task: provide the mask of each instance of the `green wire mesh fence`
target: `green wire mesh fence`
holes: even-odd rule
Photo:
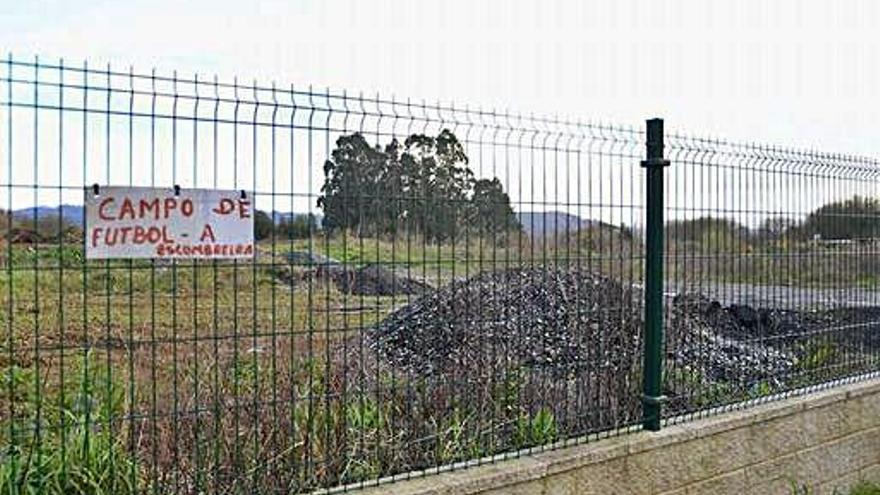
[[[0,306],[0,485],[4,493],[50,492],[161,493],[285,493],[352,489],[384,479],[400,479],[627,431],[641,424],[644,291],[645,135],[641,128],[580,122],[328,91],[15,59],[7,58],[0,81],[0,205],[3,209]],[[669,418],[876,372],[878,363],[875,296],[876,161],[723,142],[667,134],[663,315],[666,332],[662,386]],[[107,186],[241,190],[252,194],[256,250],[249,259],[86,259],[84,194]]]
[[[671,163],[667,176],[666,229],[666,363],[664,385],[670,397],[670,413],[688,413],[768,397],[877,372],[880,334],[877,264],[880,245],[880,203],[877,192],[880,163],[874,159],[676,135],[666,137]]]

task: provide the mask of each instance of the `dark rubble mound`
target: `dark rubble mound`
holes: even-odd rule
[[[690,293],[677,296],[670,305],[667,326],[667,347],[670,357],[678,365],[701,371],[709,380],[748,387],[761,383],[772,385],[784,385],[787,380],[798,379],[798,375],[811,370],[829,372],[857,369],[861,358],[852,359],[854,355],[868,357],[876,353],[880,339],[879,309],[875,307],[842,307],[831,309],[784,309],[736,304],[725,306],[702,295]],[[840,363],[833,360],[845,359]]]
[[[335,259],[311,252],[293,251],[284,255],[288,264],[274,268],[276,277],[284,283],[297,286],[309,281],[330,280],[340,292],[353,295],[381,296],[412,295],[422,294],[431,288],[429,285],[416,279],[397,273],[394,269],[375,264],[369,264],[360,268],[350,267]]]
[[[812,311],[757,307],[746,304],[732,304],[724,307],[717,301],[700,294],[686,293],[676,297],[673,302],[674,308],[683,309],[690,315],[701,319],[711,326],[715,332],[725,337],[740,340],[751,340],[758,337],[773,338],[776,345],[789,345],[798,338],[814,330],[829,327],[837,318],[828,311]]]
[[[332,276],[339,290],[344,293],[359,295],[376,295],[383,296],[423,294],[430,289],[428,285],[412,278],[399,275],[390,269],[379,265],[368,265],[356,270],[339,270]]]
[[[796,356],[790,349],[791,341],[797,333],[789,335],[779,335],[783,332],[805,331],[801,327],[808,318],[798,317],[791,312],[759,310],[743,305],[722,306],[718,302],[697,294],[685,294],[675,298],[670,308],[667,345],[672,359],[680,365],[703,371],[708,379],[750,386],[762,381],[775,382],[791,373],[796,363]]]
[[[486,376],[513,369],[539,370],[558,377],[601,373],[627,375],[637,357],[640,325],[631,290],[604,276],[580,271],[534,268],[481,273],[466,280],[457,281],[423,296],[393,313],[371,331],[371,346],[383,360],[397,368],[422,376],[443,374]]]

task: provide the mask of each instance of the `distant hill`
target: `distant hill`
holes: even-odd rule
[[[309,215],[309,213],[303,212],[281,212],[275,211],[272,213],[272,217],[275,223],[281,223],[282,221],[295,219],[300,217],[304,217]],[[315,218],[316,225],[320,226],[322,221],[323,217],[322,215],[316,212],[311,213]]]
[[[83,205],[76,205],[64,204],[59,206],[40,206],[14,210],[12,211],[12,215],[15,220],[22,222],[33,221],[35,217],[39,220],[45,217],[56,216],[61,215],[66,222],[82,227],[84,223],[83,213]]]
[[[65,220],[80,227],[83,227],[83,205],[76,205],[64,204],[59,206],[39,206],[13,210],[12,214],[14,219],[21,222],[33,221],[34,218],[41,219],[46,217],[59,215],[59,210]],[[271,215],[276,223],[286,220],[308,215],[308,213],[290,212],[280,212],[276,211]],[[322,215],[314,213],[317,225],[321,226]]]
[[[574,231],[594,225],[596,222],[592,220],[582,218],[568,213],[556,211],[549,211],[545,212],[519,212],[516,215],[525,232],[531,236],[538,237],[545,235],[551,235],[556,232]]]
[[[557,211],[549,211],[545,212],[522,212],[516,213],[517,219],[523,227],[525,232],[534,237],[566,231],[574,231],[594,225],[596,221],[582,218],[568,213]],[[59,206],[39,206],[13,210],[13,217],[17,220],[25,222],[33,220],[35,215],[39,219],[50,216],[57,216],[60,211],[64,219],[78,226],[83,227],[83,205],[76,205],[64,204]],[[284,212],[274,211],[271,216],[276,223],[298,217],[308,215],[308,213],[298,212]],[[319,213],[314,212],[317,225],[321,225],[322,217]]]

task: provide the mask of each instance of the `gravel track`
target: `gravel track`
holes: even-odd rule
[[[666,281],[665,294],[671,298],[678,294],[691,293],[699,293],[706,297],[717,301],[724,306],[743,304],[759,308],[766,308],[794,310],[799,309],[830,309],[844,307],[880,307],[880,291],[856,287],[840,288],[816,288],[776,285],[760,285],[732,283]]]

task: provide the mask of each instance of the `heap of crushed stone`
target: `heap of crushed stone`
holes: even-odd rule
[[[546,268],[518,268],[492,272],[484,272],[465,280],[459,280],[421,297],[391,314],[370,331],[370,346],[382,359],[395,367],[420,376],[439,374],[487,374],[513,369],[539,370],[555,376],[574,376],[583,372],[626,375],[638,359],[640,324],[632,290],[605,276],[585,272]]]
[[[678,365],[701,371],[710,380],[749,386],[762,382],[777,385],[792,372],[798,360],[791,347],[803,338],[799,335],[809,335],[816,316],[802,312],[756,309],[746,305],[735,304],[725,307],[713,300],[698,294],[684,294],[676,297],[670,307],[669,318],[667,325],[667,347],[671,357]]]
[[[338,290],[344,293],[358,295],[374,295],[385,296],[422,294],[429,290],[430,286],[413,278],[396,273],[391,269],[378,265],[371,264],[355,270],[340,270],[332,276]]]

